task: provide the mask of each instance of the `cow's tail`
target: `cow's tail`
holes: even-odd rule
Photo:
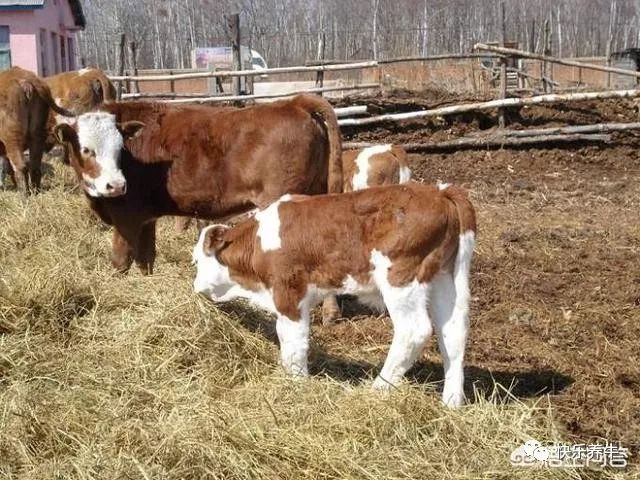
[[[56,104],[52,97],[50,89],[44,82],[40,81],[23,80],[21,83],[24,91],[29,99],[35,92],[54,112],[66,117],[75,117],[74,113]]]
[[[398,145],[392,145],[391,152],[398,162],[399,168],[399,183],[406,183],[410,181],[412,173],[408,163],[408,156],[406,150],[402,146]]]
[[[327,191],[330,193],[338,193],[343,191],[342,147],[342,139],[335,112],[329,102],[320,96],[312,95],[298,95],[294,100],[298,105],[307,111],[312,115],[320,118],[326,130],[329,143],[328,176]]]
[[[476,218],[475,211],[471,203],[465,190],[459,187],[453,186],[445,186],[443,192],[446,198],[454,204],[457,214],[459,226],[459,233],[457,254],[455,258],[453,275],[456,294],[456,307],[464,310],[468,315],[470,296],[469,277],[476,235]]]

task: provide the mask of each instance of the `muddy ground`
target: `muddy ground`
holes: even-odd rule
[[[493,379],[511,392],[496,392],[504,401],[551,402],[560,428],[576,442],[616,440],[638,452],[640,439],[640,132],[615,134],[609,144],[540,145],[536,148],[500,150],[470,150],[438,154],[411,154],[410,161],[416,178],[429,182],[455,182],[469,188],[478,212],[480,233],[473,271],[472,316],[466,366],[467,394],[495,395]],[[382,362],[390,339],[390,323],[383,317],[371,316],[346,299],[346,312],[355,316],[329,328],[316,328],[315,337],[327,352],[362,360],[349,365],[356,369],[370,369],[372,354]],[[344,130],[345,140],[398,143],[443,140],[496,126],[496,113],[459,115],[439,124],[427,120]],[[629,100],[606,100],[525,108],[510,114],[512,128],[638,121]],[[419,96],[399,92],[389,97],[344,99],[339,104],[368,104],[386,111],[406,111],[474,100],[431,91]],[[420,381],[434,381],[443,378],[435,341],[431,341],[412,377]]]

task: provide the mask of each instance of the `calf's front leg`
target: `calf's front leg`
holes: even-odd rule
[[[301,315],[300,320],[292,320],[282,314],[278,314],[276,328],[280,344],[280,354],[281,364],[287,373],[296,376],[308,376],[308,358],[310,327],[310,319],[309,315]]]

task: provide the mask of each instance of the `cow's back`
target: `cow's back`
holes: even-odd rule
[[[102,108],[115,114],[119,122],[139,120],[147,124],[140,135],[126,143],[134,158],[144,164],[164,164],[168,194],[179,212],[194,212],[204,218],[214,218],[229,209],[245,209],[254,206],[265,206],[285,193],[325,193],[327,186],[327,135],[320,124],[307,112],[284,101],[247,108],[184,106],[173,106],[148,102],[134,102],[106,105]]]

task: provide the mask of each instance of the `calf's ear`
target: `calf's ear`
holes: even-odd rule
[[[230,243],[226,238],[226,234],[230,229],[230,227],[223,225],[215,225],[217,226],[210,227],[205,234],[204,242],[203,246],[204,252],[207,256],[211,256],[215,255]]]
[[[140,134],[145,125],[143,122],[137,121],[128,121],[118,124],[118,129],[122,135],[125,140],[129,139],[134,138]]]
[[[77,140],[77,133],[70,125],[65,123],[62,123],[55,126],[53,132],[53,137],[57,143],[62,144],[68,143]]]

